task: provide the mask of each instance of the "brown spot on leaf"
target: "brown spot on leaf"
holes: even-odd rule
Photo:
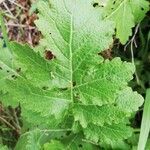
[[[48,88],[49,87],[45,86],[41,88],[44,90],[47,90]]]
[[[112,57],[113,53],[111,48],[110,48],[108,49],[107,49],[97,54],[101,55],[104,59],[107,59],[112,60],[113,56]]]
[[[10,76],[14,79],[17,79],[17,76],[15,75]]]
[[[98,3],[94,3],[93,6],[93,7],[97,7],[98,5]]]
[[[47,50],[45,52],[45,59],[50,60],[54,58],[56,57],[52,54],[52,52],[48,50]]]
[[[17,71],[15,72],[19,72],[17,73],[21,72],[21,68],[19,68],[15,70]]]

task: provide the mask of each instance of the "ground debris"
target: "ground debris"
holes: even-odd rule
[[[10,40],[19,42],[23,43],[27,43],[33,46],[37,45],[39,42],[40,37],[41,35],[39,31],[37,29],[34,23],[34,22],[37,18],[37,16],[35,13],[31,14],[30,13],[31,4],[35,1],[31,0],[5,0],[0,3],[0,7],[2,10],[4,14],[5,18],[5,22],[7,27],[9,38]]]

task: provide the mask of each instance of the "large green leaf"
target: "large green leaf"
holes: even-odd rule
[[[142,105],[143,99],[139,94],[135,93],[128,87],[128,83],[132,78],[135,69],[133,64],[127,62],[123,62],[118,58],[113,59],[112,61],[104,60],[97,54],[100,52],[108,48],[112,41],[112,36],[114,32],[114,27],[112,22],[103,20],[100,8],[94,9],[92,0],[73,0],[51,0],[50,3],[41,1],[38,4],[39,15],[36,24],[43,35],[46,44],[41,45],[40,54],[46,50],[50,50],[55,56],[51,61],[46,60],[27,46],[20,45],[15,43],[11,43],[11,50],[13,51],[14,67],[12,68],[15,73],[17,68],[21,68],[19,73],[14,76],[5,80],[5,89],[7,92],[1,98],[5,104],[15,106],[20,103],[22,110],[22,115],[23,119],[34,126],[54,128],[68,128],[68,125],[71,129],[73,124],[77,124],[83,132],[86,138],[94,142],[101,142],[109,144],[117,139],[121,140],[126,139],[132,134],[132,129],[126,125],[129,123],[128,117]],[[72,119],[72,122],[65,126],[70,118]],[[133,105],[128,108],[127,109],[126,105]],[[123,96],[125,92],[127,96]]]

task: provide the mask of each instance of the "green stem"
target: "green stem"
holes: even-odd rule
[[[3,35],[5,42],[7,47],[9,48],[9,42],[6,29],[3,17],[3,13],[1,11],[0,14],[0,23]]]

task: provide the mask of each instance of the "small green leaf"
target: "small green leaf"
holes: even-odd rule
[[[150,3],[148,1],[144,0],[132,0],[130,1],[132,10],[134,17],[135,23],[137,23],[141,22],[143,18],[144,18],[146,13],[148,12],[150,8],[149,7]]]
[[[119,38],[120,42],[123,44],[125,44],[128,40],[130,35],[131,37],[132,33],[132,28],[144,18],[146,13],[149,9],[149,2],[145,0],[108,0],[105,5],[107,5],[104,7],[105,13],[105,17],[106,19],[114,21],[116,25],[116,37]]]

